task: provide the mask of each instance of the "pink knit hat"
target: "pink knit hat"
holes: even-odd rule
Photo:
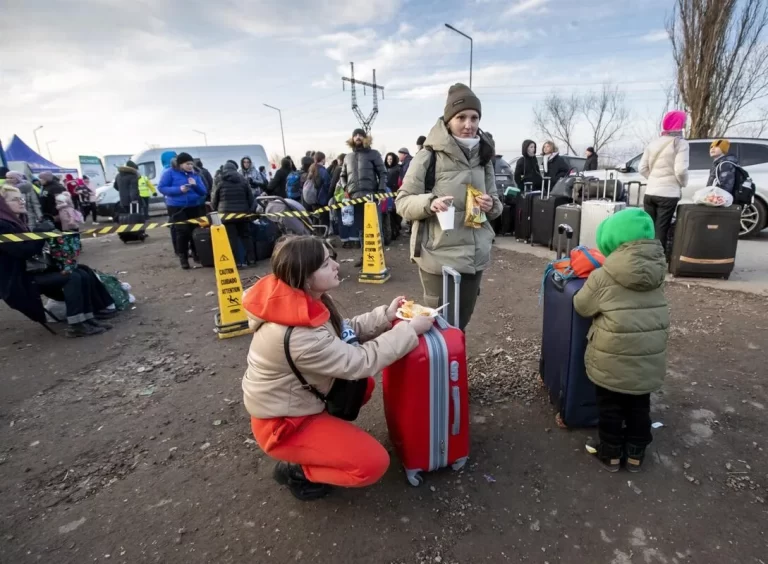
[[[674,110],[667,113],[662,120],[662,132],[682,131],[685,127],[687,116],[685,112],[680,110]]]

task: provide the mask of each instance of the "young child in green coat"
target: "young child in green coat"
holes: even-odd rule
[[[619,471],[622,459],[626,459],[626,469],[633,473],[640,470],[647,445],[651,443],[650,393],[661,388],[665,374],[669,321],[668,305],[663,291],[667,265],[663,248],[655,236],[654,222],[646,212],[638,208],[629,208],[613,215],[600,224],[597,231],[597,247],[606,258],[603,266],[591,273],[585,285],[574,297],[574,307],[581,316],[594,318],[588,337],[585,361],[587,375],[596,386],[599,415],[599,445],[590,440],[586,449],[595,455],[607,471]]]

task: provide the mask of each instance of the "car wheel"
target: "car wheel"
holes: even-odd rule
[[[765,204],[756,198],[753,203],[743,207],[741,217],[741,224],[740,237],[745,238],[757,236],[766,225],[768,221],[768,211]]]

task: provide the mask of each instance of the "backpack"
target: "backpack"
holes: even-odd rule
[[[318,193],[317,188],[313,179],[307,178],[303,184],[302,197],[305,204],[310,205],[316,205],[318,202]]]
[[[431,193],[435,186],[436,182],[436,153],[429,147],[424,147],[430,154],[430,160],[425,174],[424,185],[425,193]],[[414,250],[414,258],[421,257],[421,249],[426,236],[426,221],[420,221],[419,223],[415,247]]]
[[[301,173],[298,171],[292,171],[288,176],[286,182],[286,194],[287,198],[292,199],[296,201],[301,201],[302,191],[301,182],[300,184],[301,177]]]
[[[756,190],[756,186],[746,170],[742,167],[734,163],[735,171],[735,178],[733,192],[733,200],[734,205],[748,205],[752,204]]]

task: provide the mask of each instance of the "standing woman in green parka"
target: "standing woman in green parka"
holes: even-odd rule
[[[497,195],[492,161],[495,151],[494,143],[478,129],[481,116],[481,102],[466,85],[458,83],[450,87],[443,115],[439,118],[427,137],[423,149],[413,159],[396,198],[397,213],[413,224],[411,235],[411,258],[418,266],[424,293],[424,306],[437,307],[446,301],[451,302],[451,296],[442,296],[442,265],[451,266],[461,274],[459,328],[464,330],[471,318],[480,290],[483,271],[489,266],[492,243],[495,235],[490,223],[502,214],[502,204]],[[486,216],[487,221],[476,227],[464,225],[468,190],[470,186],[483,194],[476,199],[477,206]],[[447,210],[452,205],[455,209],[454,228],[446,231],[441,228],[436,214]],[[434,186],[430,192],[428,177],[434,178]],[[434,175],[427,172],[434,162]]]

